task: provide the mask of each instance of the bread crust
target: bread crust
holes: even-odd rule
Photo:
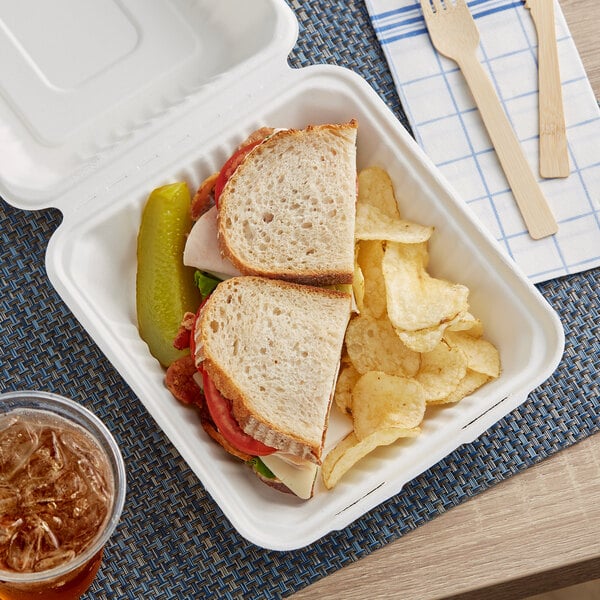
[[[313,296],[319,302],[332,301],[334,309],[341,312],[333,326],[339,328],[336,340],[332,341],[339,360],[345,329],[350,311],[350,296],[338,291],[274,280],[267,280],[250,276],[230,279],[220,284],[205,305],[197,324],[196,341],[204,357],[203,366],[217,388],[232,404],[232,414],[246,433],[267,445],[311,461],[320,464],[322,456],[322,450],[328,423],[328,417],[332,399],[331,395],[314,400],[320,403],[325,402],[325,417],[321,436],[319,440],[303,435],[301,427],[294,431],[270,420],[266,414],[257,414],[255,410],[256,399],[248,396],[247,391],[241,388],[231,365],[226,363],[226,357],[218,354],[220,347],[215,341],[214,325],[216,316],[223,304],[225,295],[242,279],[242,285],[249,284],[264,289],[266,293],[273,293],[279,289],[308,299]],[[336,364],[323,366],[331,371],[331,392],[335,383]],[[245,367],[244,358],[234,365],[240,370]],[[303,390],[299,389],[295,397],[302,399]],[[348,315],[343,315],[345,309]]]
[[[289,129],[277,132],[253,150],[236,170],[222,191],[219,202],[218,225],[218,242],[221,253],[243,274],[270,278],[310,285],[352,284],[354,274],[353,255],[354,216],[356,197],[355,181],[356,177],[355,148],[354,148],[358,123],[354,119],[344,124],[309,125],[305,130]],[[243,253],[240,248],[241,235],[239,229],[232,230],[231,219],[237,216],[241,201],[246,202],[248,197],[237,198],[238,184],[246,178],[257,179],[253,171],[258,163],[271,160],[264,157],[287,140],[302,139],[312,136],[319,138],[327,134],[332,134],[337,138],[342,138],[342,145],[348,152],[352,145],[351,161],[336,150],[332,150],[333,157],[332,162],[336,160],[352,173],[354,190],[351,198],[348,198],[349,192],[343,193],[340,185],[335,211],[340,213],[332,218],[332,222],[341,221],[341,215],[347,216],[343,225],[329,234],[340,238],[337,250],[341,260],[336,262],[336,267],[329,264],[337,253],[328,248],[317,264],[306,266],[299,261],[290,261],[289,266],[282,267],[262,260],[255,260],[247,253]],[[274,242],[269,239],[269,244],[277,248],[277,237]],[[317,244],[323,244],[325,235],[323,235]],[[323,206],[318,209],[324,211],[328,208]],[[348,182],[344,180],[341,184],[347,186]],[[256,198],[250,198],[249,203],[253,202]],[[282,219],[290,216],[286,213]],[[267,234],[271,237],[272,230]]]

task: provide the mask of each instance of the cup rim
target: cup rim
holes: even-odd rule
[[[125,464],[116,440],[101,419],[88,409],[75,401],[60,395],[50,392],[34,390],[20,390],[10,392],[0,393],[0,403],[11,400],[39,400],[48,406],[32,406],[31,410],[46,410],[64,418],[70,419],[80,426],[84,427],[93,438],[98,438],[104,450],[107,454],[113,470],[115,493],[110,515],[101,533],[94,538],[86,550],[72,560],[48,570],[24,573],[0,569],[0,581],[14,583],[37,583],[55,579],[63,575],[76,570],[88,561],[103,548],[113,533],[120,520],[125,501],[127,484]],[[80,420],[74,419],[71,415],[78,416]]]

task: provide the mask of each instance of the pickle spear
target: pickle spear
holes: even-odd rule
[[[199,291],[194,283],[194,269],[183,265],[183,253],[186,237],[192,226],[190,214],[190,194],[186,183],[174,183],[156,189],[150,194],[143,211],[137,242],[136,306],[139,332],[149,348],[151,353],[165,367],[188,352],[175,349],[173,342],[186,311],[195,312],[201,301]]]

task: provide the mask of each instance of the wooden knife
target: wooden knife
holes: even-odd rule
[[[538,40],[539,119],[540,157],[539,171],[541,176],[545,178],[561,178],[568,177],[570,171],[562,94],[557,47],[554,11],[554,0],[525,0],[525,5],[531,12],[532,18],[536,28]]]

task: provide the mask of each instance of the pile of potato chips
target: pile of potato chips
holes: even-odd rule
[[[360,172],[356,220],[356,252],[354,290],[358,313],[351,318],[345,337],[345,350],[335,393],[335,402],[341,411],[352,416],[354,430],[328,454],[322,466],[323,482],[331,489],[353,465],[377,447],[390,444],[401,438],[418,436],[427,405],[455,403],[500,374],[500,361],[497,349],[483,338],[482,323],[469,312],[468,290],[465,286],[432,277],[428,272],[428,242],[434,229],[401,219],[390,178],[384,170],[373,166]]]

